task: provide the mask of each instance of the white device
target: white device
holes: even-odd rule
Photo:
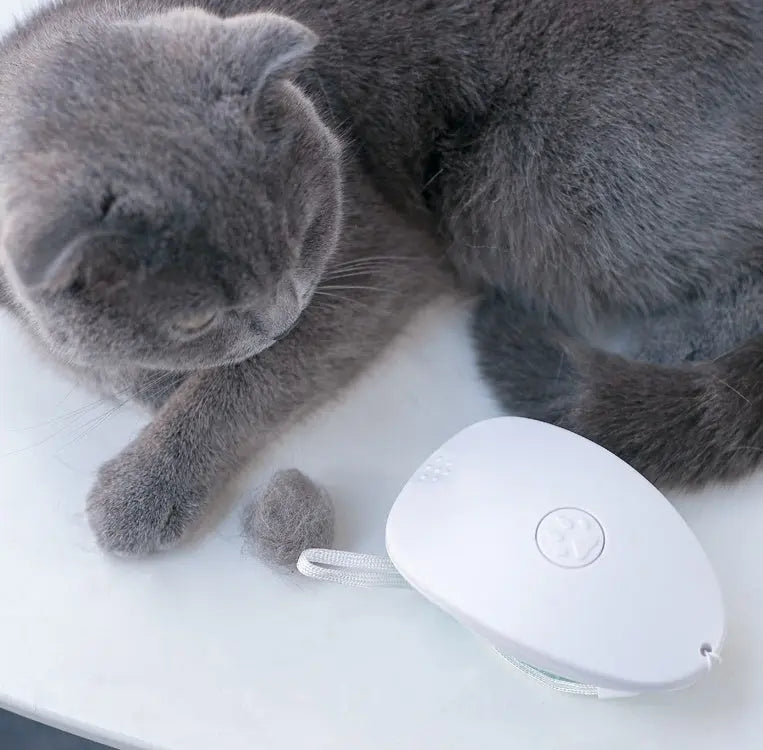
[[[717,578],[697,539],[665,497],[630,466],[600,446],[564,429],[529,419],[506,417],[483,421],[465,429],[436,450],[408,481],[389,512],[386,530],[386,549],[394,567],[385,572],[384,559],[373,564],[373,556],[356,556],[371,573],[365,584],[381,583],[396,571],[415,589],[473,631],[489,640],[504,657],[529,673],[564,690],[613,697],[686,687],[698,679],[718,657],[724,637],[724,610]],[[352,553],[335,553],[346,558],[322,560],[337,571]],[[310,575],[308,558],[299,569]]]

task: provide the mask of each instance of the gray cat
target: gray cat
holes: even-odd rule
[[[662,486],[736,477],[761,464],[763,441],[763,6],[755,0],[576,0],[275,0],[261,14],[259,0],[197,0],[193,10],[171,0],[63,0],[37,13],[6,38],[0,51],[0,193],[4,300],[60,361],[115,391],[130,393],[157,411],[152,422],[127,449],[103,467],[88,500],[88,517],[103,547],[127,555],[171,546],[185,533],[238,463],[282,425],[330,396],[368,361],[420,305],[453,283],[484,295],[473,326],[483,371],[507,408],[569,427],[604,444]],[[590,343],[598,321],[628,318],[635,330],[631,352],[612,354]]]

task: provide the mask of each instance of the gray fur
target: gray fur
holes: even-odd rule
[[[331,548],[334,536],[334,508],[330,495],[297,469],[277,471],[258,492],[255,500],[245,508],[242,518],[242,531],[248,548],[263,562],[276,567],[294,567],[302,551],[309,548]]]
[[[727,299],[701,299],[679,311],[631,322],[634,332],[625,353],[613,353],[592,347],[584,338],[573,335],[554,317],[543,318],[517,300],[499,296],[484,300],[477,313],[474,330],[482,367],[502,402],[519,414],[561,425],[604,445],[660,486],[698,486],[714,480],[730,480],[759,466],[763,449],[763,285],[749,281]]]
[[[630,339],[627,345],[627,351],[634,359],[660,364],[673,365],[685,362],[697,362],[714,360],[728,353],[747,341],[752,341],[763,332],[763,285],[760,278],[747,277],[729,290],[712,292],[696,298],[676,309],[671,309],[650,316],[629,321]]]
[[[180,0],[59,0],[21,24],[0,47],[0,290],[0,297],[60,361],[108,388],[126,389],[157,412],[152,422],[123,453],[103,468],[88,501],[89,518],[103,547],[129,555],[173,545],[197,519],[225,479],[278,429],[331,396],[369,361],[418,307],[452,282],[441,261],[448,256],[464,290],[489,292],[474,325],[483,370],[506,405],[580,430],[629,459],[655,480],[670,484],[739,476],[761,461],[760,282],[763,271],[763,8],[757,0],[474,0],[273,0],[196,0],[197,9],[179,10]],[[585,331],[610,316],[639,318],[644,339],[633,359],[607,354],[587,343]],[[693,366],[664,364],[665,343],[691,339]],[[672,414],[670,440],[659,442],[660,414]],[[727,345],[730,349],[718,361],[700,360]]]
[[[86,503],[90,522],[102,547],[120,554],[138,554],[172,546],[197,519],[240,462],[265,446],[279,430],[331,397],[383,348],[390,338],[424,302],[447,288],[447,277],[432,259],[427,275],[423,277],[415,261],[385,259],[385,254],[412,241],[419,252],[427,247],[428,239],[402,227],[395,214],[367,193],[360,217],[348,206],[344,211],[349,224],[334,260],[292,333],[258,354],[234,364],[187,373],[147,427],[120,455],[103,467]],[[363,196],[363,186],[353,185],[354,195]],[[385,235],[370,230],[385,225]],[[356,247],[364,249],[362,255],[351,251]]]
[[[281,428],[332,396],[378,353],[415,310],[451,285],[433,237],[394,212],[352,162],[341,154],[339,139],[321,122],[309,100],[282,76],[293,73],[313,36],[294,22],[259,14],[227,23],[196,12],[166,20],[152,17],[119,25],[86,13],[74,28],[61,21],[77,3],[70,3],[46,27],[52,33],[35,35],[16,54],[39,61],[26,76],[3,77],[0,180],[3,202],[3,264],[15,311],[60,361],[100,387],[130,394],[156,412],[154,419],[123,452],[102,467],[87,500],[88,519],[101,546],[119,555],[143,554],[176,544],[243,459],[262,447]],[[281,34],[287,52],[273,44],[247,47],[263,34]],[[212,311],[218,318],[198,332],[186,328]],[[139,7],[101,3],[111,14]]]

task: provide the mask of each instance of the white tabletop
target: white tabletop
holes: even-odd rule
[[[0,514],[0,704],[117,745],[188,750],[313,747],[330,749],[515,748],[601,747],[752,748],[763,723],[763,584],[763,475],[738,486],[679,499],[677,503],[714,562],[726,596],[729,633],[722,666],[695,687],[680,693],[610,702],[558,695],[518,674],[470,634],[410,590],[355,590],[275,575],[242,553],[237,511],[226,502],[215,527],[193,547],[141,562],[112,561],[96,550],[83,517],[83,499],[97,465],[124,444],[142,422],[138,414],[101,405],[42,364],[9,320],[0,319],[0,475],[3,481]],[[430,450],[462,426],[496,412],[474,376],[461,312],[451,308],[431,310],[343,399],[290,434],[252,467],[233,494],[238,503],[275,467],[297,465],[330,489],[337,503],[340,547],[382,552],[384,517],[399,487]]]
[[[482,643],[412,591],[350,589],[275,575],[242,552],[237,507],[275,467],[297,466],[330,489],[337,505],[339,547],[381,553],[385,516],[401,484],[429,452],[463,425],[498,413],[476,376],[468,347],[463,310],[446,305],[430,311],[343,397],[260,456],[221,507],[212,529],[191,547],[140,562],[108,559],[96,549],[83,516],[83,500],[98,464],[115,453],[142,424],[142,417],[126,407],[115,412],[53,371],[34,353],[9,319],[0,316],[0,705],[120,747],[176,750],[245,749],[382,750],[544,748],[753,748],[763,728],[763,475],[730,487],[674,499],[713,561],[726,597],[728,634],[722,666],[693,688],[679,693],[609,702],[557,694],[514,671]],[[29,0],[2,0],[1,23]]]

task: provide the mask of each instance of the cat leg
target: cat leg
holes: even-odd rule
[[[144,554],[173,546],[201,516],[211,499],[242,462],[271,439],[277,430],[326,397],[357,371],[368,353],[349,346],[339,331],[331,332],[307,319],[289,337],[252,359],[231,366],[192,373],[161,408],[151,423],[117,456],[102,466],[87,501],[87,517],[101,547],[121,555]]]
[[[375,252],[367,259],[359,254],[329,273],[295,328],[286,338],[253,358],[234,365],[188,374],[158,411],[152,422],[117,456],[102,466],[87,500],[87,517],[101,547],[119,555],[141,555],[174,546],[198,521],[211,501],[235,471],[288,425],[334,395],[380,352],[417,309],[447,288],[450,279],[445,275],[436,283],[439,272],[435,267],[425,274],[405,266],[394,257],[387,262]],[[412,241],[425,241],[413,233]]]
[[[759,278],[751,277],[732,291],[688,303],[684,309],[647,319],[636,327],[628,356],[599,349],[568,329],[551,315],[539,315],[515,299],[500,294],[486,298],[475,316],[474,331],[481,370],[507,411],[560,425],[605,446],[660,486],[693,486],[740,477],[760,466],[763,459],[763,286]]]

